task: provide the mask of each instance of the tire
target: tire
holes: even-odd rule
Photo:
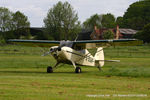
[[[75,72],[76,73],[81,73],[81,68],[80,67],[76,67]]]
[[[53,68],[49,66],[47,68],[47,73],[53,73]]]

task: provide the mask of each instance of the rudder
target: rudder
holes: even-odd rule
[[[100,61],[98,62],[100,67],[104,66],[104,54],[103,49],[104,48],[100,47],[96,49],[98,50],[97,51],[94,57],[96,61]]]

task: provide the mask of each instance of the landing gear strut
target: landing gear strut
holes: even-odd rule
[[[47,73],[53,73],[53,71],[56,67],[57,65],[58,67],[59,63],[58,61],[54,66],[55,67],[48,66],[47,69]]]
[[[96,67],[100,70],[98,71],[102,71],[102,70],[101,66]]]
[[[75,69],[75,73],[81,73],[81,68],[80,67],[76,67],[75,63],[72,61],[72,63]]]

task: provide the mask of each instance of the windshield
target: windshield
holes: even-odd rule
[[[64,47],[64,46],[72,48],[73,44],[73,42],[71,41],[61,41],[60,43],[60,47]]]

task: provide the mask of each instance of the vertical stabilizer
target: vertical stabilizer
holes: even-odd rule
[[[98,62],[100,67],[102,67],[104,64],[104,54],[102,46],[101,48],[100,46],[97,50],[97,51],[94,57],[97,63],[98,60]]]

